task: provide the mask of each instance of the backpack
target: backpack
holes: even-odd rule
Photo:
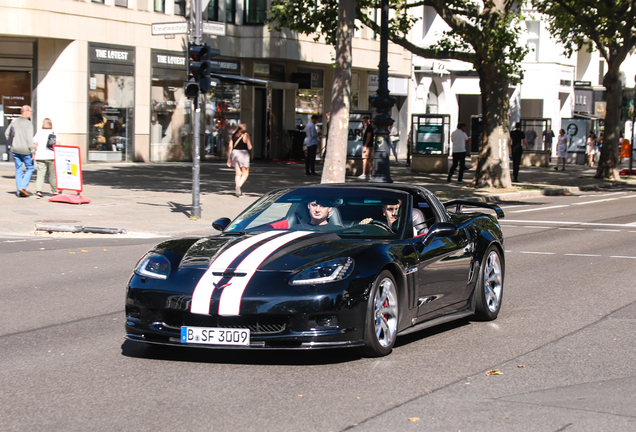
[[[56,143],[56,136],[54,133],[50,133],[48,137],[46,146],[48,150],[53,150],[53,147]]]

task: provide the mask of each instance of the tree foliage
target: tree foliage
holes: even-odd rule
[[[620,67],[636,44],[636,29],[634,28],[636,11],[635,0],[615,0],[609,1],[587,0],[564,0],[548,1],[532,0],[533,6],[547,17],[550,33],[564,45],[566,55],[570,56],[577,50],[596,48],[609,66],[602,83],[607,91],[607,99],[605,129],[605,142],[618,143],[620,123],[619,118],[622,93],[620,71]],[[616,145],[603,145],[596,178],[618,179],[618,157]]]
[[[389,20],[389,40],[417,55],[426,58],[459,60],[471,63],[479,74],[482,99],[483,132],[481,137],[479,161],[473,185],[510,187],[507,151],[509,103],[508,98],[508,85],[519,83],[521,75],[520,63],[528,50],[518,44],[521,17],[514,0],[488,0],[484,1],[458,0],[389,0],[391,14]],[[269,24],[272,30],[284,32],[286,28],[305,34],[313,34],[314,38],[335,46],[338,0],[272,0]],[[424,6],[431,6],[450,28],[439,39],[434,46],[422,47],[411,42],[406,36],[419,18],[411,10]],[[359,22],[377,32],[381,29],[375,18],[379,2],[375,0],[356,0],[356,17]]]

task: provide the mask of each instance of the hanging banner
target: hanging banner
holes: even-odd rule
[[[69,190],[79,192],[83,191],[83,185],[80,156],[80,148],[71,146],[56,145],[53,147],[57,189],[60,190]]]

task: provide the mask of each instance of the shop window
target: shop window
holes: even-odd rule
[[[133,126],[134,110],[134,77],[129,76],[94,73],[90,75],[89,92],[90,105],[89,110],[89,160],[104,160],[96,155],[91,156],[90,152],[110,152],[109,160],[132,160],[134,155],[133,148],[134,130]]]
[[[174,3],[174,14],[180,16],[185,16],[186,14],[186,0],[175,0]]]
[[[351,91],[350,110],[358,110],[359,92],[359,73],[352,73],[351,78]]]
[[[267,13],[267,0],[245,0],[244,13],[245,14],[244,19],[244,24],[263,24],[265,21]]]
[[[165,12],[165,0],[154,0],[154,11],[157,12]]]
[[[204,107],[205,117],[204,121],[205,145],[205,156],[212,157],[222,158],[227,157],[227,150],[230,140],[232,131],[237,128],[240,117],[240,88],[239,84],[220,83],[204,96]]]
[[[4,133],[6,129],[13,120],[21,116],[21,107],[24,105],[31,105],[31,72],[5,71],[0,71],[0,157],[5,161],[10,160],[10,154],[6,149],[6,141]],[[56,117],[52,117],[54,125],[56,121]]]
[[[115,0],[115,6],[126,7],[128,7],[128,0]]]
[[[153,162],[178,161],[190,160],[191,142],[190,101],[184,96],[183,81],[153,78],[151,92],[150,160]]]

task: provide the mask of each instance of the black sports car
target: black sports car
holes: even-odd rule
[[[148,343],[217,348],[307,349],[312,348],[359,347],[365,356],[381,356],[390,353],[398,336],[448,321],[470,316],[483,320],[495,320],[501,307],[504,279],[503,235],[497,218],[504,217],[499,206],[479,202],[454,200],[443,204],[427,189],[411,185],[350,183],[279,189],[268,193],[252,204],[235,219],[221,218],[212,224],[222,234],[208,237],[171,240],[159,244],[140,259],[128,284],[126,302],[126,339]],[[462,208],[467,206],[489,208],[489,212],[462,213]]]

